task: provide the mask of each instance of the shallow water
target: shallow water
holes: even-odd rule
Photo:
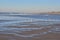
[[[53,15],[49,14],[51,15],[47,14],[42,14],[38,15],[32,14],[26,14],[14,13],[16,14],[12,13],[7,13],[3,14],[5,13],[0,13],[0,40],[4,40],[5,39],[6,40],[25,40],[23,39],[29,40],[27,39],[32,40],[32,38],[38,38],[43,35],[45,35],[51,33],[60,33],[60,26],[59,28],[60,25],[59,26],[57,25],[57,26],[53,24],[56,24],[60,24],[60,16],[60,15],[56,14],[57,15]],[[3,39],[3,38],[4,38],[4,39]]]

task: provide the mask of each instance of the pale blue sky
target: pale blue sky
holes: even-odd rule
[[[54,11],[60,11],[60,0],[0,0],[0,11],[11,11],[24,12],[41,12]]]

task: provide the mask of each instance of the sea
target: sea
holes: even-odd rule
[[[9,40],[19,40],[19,37],[21,39],[25,38],[31,40],[31,38],[36,37],[34,38],[38,38],[40,34],[41,36],[49,33],[60,33],[60,27],[57,25],[60,24],[60,14],[47,14],[49,13],[45,14],[47,13],[41,14],[34,14],[24,13],[20,13],[6,12],[0,12],[0,39],[3,38]],[[45,31],[46,28],[48,30],[46,31]],[[43,31],[41,31],[42,29]],[[56,25],[55,26],[55,24],[56,24]],[[36,31],[38,32],[35,32]],[[43,30],[43,29],[44,29],[44,30]]]

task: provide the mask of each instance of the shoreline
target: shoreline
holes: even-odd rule
[[[58,30],[58,27],[60,29],[60,24],[47,25],[47,26],[30,25],[30,26],[20,26],[19,27],[17,26],[15,27],[15,26],[13,28],[20,28],[20,29],[22,28],[27,31],[21,31],[21,30],[16,29],[16,32],[15,29],[12,30],[0,31],[0,40],[59,40],[60,39],[60,31]],[[35,30],[32,30],[33,28],[35,28]],[[40,28],[40,29],[36,29],[36,28]],[[10,28],[12,28],[12,26],[11,27],[9,26]],[[31,28],[31,29],[28,29],[28,28]],[[7,32],[6,34],[4,32]],[[56,31],[57,29],[58,31]],[[9,34],[10,31],[10,34]],[[1,32],[3,32],[1,33]],[[56,27],[57,27],[57,28]],[[52,29],[53,29],[53,30]],[[15,32],[14,31],[15,31]],[[3,34],[2,33],[3,33]]]

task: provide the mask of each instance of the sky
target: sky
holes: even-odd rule
[[[0,11],[4,12],[2,11],[7,12],[22,12],[35,13],[43,12],[54,11],[60,11],[60,0],[0,0]]]

